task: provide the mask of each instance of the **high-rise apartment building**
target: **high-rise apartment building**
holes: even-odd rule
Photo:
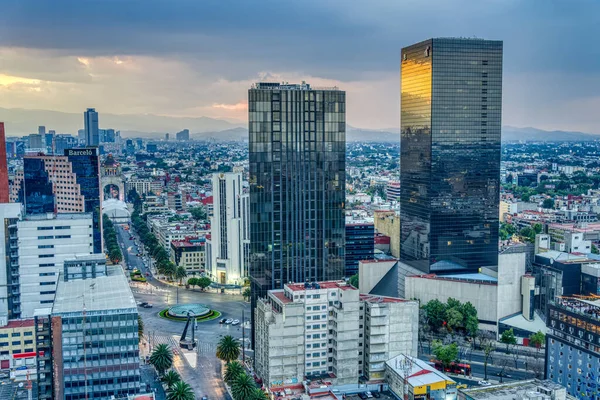
[[[189,141],[190,139],[190,134],[189,129],[185,129],[181,131],[176,133],[176,140],[181,141]]]
[[[345,259],[345,275],[348,277],[358,273],[358,266],[360,261],[367,260],[371,260],[374,258],[375,244],[375,232],[374,223],[370,221],[352,220],[346,220],[345,231],[346,238]]]
[[[11,201],[24,204],[26,214],[65,213],[84,212],[93,214],[93,227],[94,253],[102,253],[101,199],[98,150],[93,147],[83,149],[65,149],[65,156],[53,155],[37,155],[24,157],[24,171],[17,171],[11,190]]]
[[[256,83],[249,91],[249,148],[250,222],[250,273],[252,288],[252,306],[254,310],[258,298],[266,296],[268,290],[282,288],[285,283],[339,279],[344,275],[344,246],[345,224],[344,210],[345,194],[345,92],[334,88],[313,88],[308,84]]]
[[[213,174],[212,190],[214,202],[213,215],[211,219],[211,235],[209,249],[210,259],[208,269],[213,280],[221,284],[243,284],[243,280],[248,276],[248,266],[247,261],[249,250],[249,195],[244,193],[242,173],[219,173]]]
[[[85,140],[85,146],[98,146],[100,142],[99,131],[99,123],[98,114],[94,108],[88,108],[86,112],[84,112],[84,118]]]
[[[0,203],[9,203],[9,190],[8,175],[7,152],[6,140],[5,136],[4,123],[0,121]]]
[[[496,266],[498,261],[500,150],[502,93],[502,63],[503,45],[501,41],[457,38],[435,38],[401,49],[401,197],[400,201],[401,245],[401,261],[424,272],[475,270],[483,266]]]
[[[255,369],[268,388],[279,387],[284,383],[291,383],[326,377],[338,385],[357,383],[362,376],[366,381],[381,382],[385,377],[385,361],[402,354],[417,356],[419,306],[417,301],[408,301],[398,298],[359,294],[359,290],[343,281],[328,281],[311,283],[285,284],[283,289],[268,291],[267,297],[259,299],[256,310],[255,341]]]
[[[30,134],[28,137],[28,149],[32,152],[44,152],[46,151],[45,140],[45,135],[35,134]]]
[[[21,217],[22,209],[19,203],[0,203],[0,259],[5,261],[0,263],[0,322],[19,317],[21,310],[20,305],[20,301],[15,301],[18,297],[20,289],[18,240],[17,231],[17,222]]]

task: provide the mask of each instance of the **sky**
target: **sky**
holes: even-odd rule
[[[204,116],[244,122],[247,118],[247,90],[253,82],[262,80],[296,82],[305,81],[315,86],[337,86],[347,92],[347,123],[362,128],[383,129],[399,127],[400,48],[431,37],[477,37],[504,41],[503,125],[600,133],[600,9],[598,0],[282,0],[0,0],[0,107],[82,112],[86,107],[95,107],[100,113],[131,114],[150,114],[193,117]]]

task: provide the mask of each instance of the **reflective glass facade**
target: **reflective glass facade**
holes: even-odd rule
[[[85,208],[85,212],[92,213],[93,217],[94,253],[102,253],[103,249],[102,238],[102,227],[100,182],[98,148],[86,148],[84,149],[69,149],[65,150],[64,154],[72,164],[72,170],[76,175],[77,184],[80,186],[80,193],[84,196]]]
[[[257,298],[266,296],[267,290],[283,288],[284,283],[340,279],[344,274],[344,251],[345,219],[343,211],[345,198],[345,92],[333,88],[313,90],[308,84],[294,85],[281,85],[277,83],[259,83],[249,90],[250,252],[250,273],[252,285],[252,305],[254,310]]]
[[[24,158],[24,175],[23,182],[20,189],[19,196],[19,202],[25,205],[25,214],[32,214],[53,213],[55,209],[55,197],[53,191],[53,187],[43,159],[35,158]]]
[[[401,58],[401,260],[425,272],[475,270],[482,266],[496,266],[498,261],[499,188],[502,85],[502,42],[476,39],[441,38],[425,41],[402,49]]]

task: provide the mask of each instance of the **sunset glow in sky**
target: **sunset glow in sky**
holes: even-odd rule
[[[77,0],[51,1],[5,0],[0,13],[0,107],[80,112],[87,107],[94,107],[101,112],[121,114],[144,113],[174,116],[206,116],[245,122],[247,113],[247,90],[252,83],[261,80],[297,82],[304,80],[316,86],[337,86],[347,91],[348,124],[366,128],[390,128],[399,126],[399,62],[401,47],[432,37],[443,36],[479,37],[504,40],[504,125],[600,132],[600,48],[595,41],[600,35],[600,3],[596,0],[562,0],[550,2],[539,0],[401,0],[304,0],[299,2],[268,0],[207,0],[147,1]]]

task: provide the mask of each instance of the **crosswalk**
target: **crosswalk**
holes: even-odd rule
[[[153,348],[159,344],[166,344],[170,346],[173,352],[182,355],[182,352],[178,342],[177,338],[172,336],[160,335],[150,335],[149,340]],[[210,343],[201,341],[197,339],[198,340],[197,351],[200,354],[215,354],[217,346],[215,343]]]

